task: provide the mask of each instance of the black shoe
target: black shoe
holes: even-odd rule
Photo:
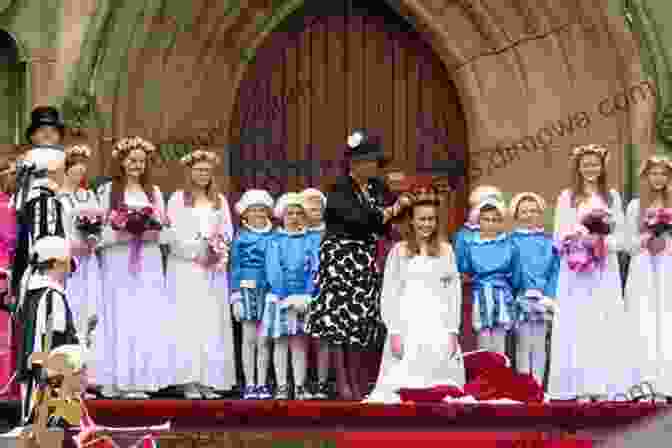
[[[312,398],[316,400],[327,400],[329,399],[330,391],[328,382],[319,382],[317,385],[315,393]]]
[[[276,391],[273,398],[276,400],[289,400],[290,398],[290,389],[288,385],[282,385],[284,386],[279,386]]]
[[[313,399],[313,395],[303,386],[297,386],[295,389],[295,400],[309,400]]]

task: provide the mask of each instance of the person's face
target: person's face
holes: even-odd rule
[[[652,190],[657,192],[663,190],[668,187],[669,181],[669,169],[663,166],[655,165],[648,169],[647,175],[650,186]]]
[[[411,224],[419,238],[423,240],[428,240],[437,229],[438,223],[438,216],[435,207],[422,205],[424,206],[418,206],[413,208],[413,217],[411,221]]]
[[[532,228],[539,227],[541,222],[542,212],[539,206],[536,201],[529,199],[525,199],[520,202],[518,206],[517,215],[518,222],[525,227]]]
[[[311,226],[316,226],[320,224],[322,220],[322,203],[320,197],[314,197],[306,200],[304,204],[307,221]]]
[[[289,231],[297,231],[301,229],[305,224],[305,219],[306,215],[302,207],[293,205],[288,207],[284,217],[284,227]]]
[[[87,166],[85,162],[80,162],[73,165],[67,170],[66,175],[69,181],[73,185],[79,185],[86,176]]]
[[[448,177],[434,177],[432,183],[437,190],[441,199],[445,199],[452,193],[453,189],[452,185],[451,185]]]
[[[479,221],[479,225],[482,232],[488,234],[496,234],[500,232],[503,226],[503,216],[495,209],[487,209],[480,212]]]
[[[50,126],[42,126],[35,130],[31,137],[32,143],[36,145],[46,144],[55,145],[61,143],[61,135],[59,131],[56,127]]]
[[[191,176],[193,184],[200,188],[207,188],[212,180],[213,167],[211,163],[204,161],[203,162],[199,162],[193,165],[191,169]]]
[[[378,176],[379,168],[378,162],[374,160],[375,161],[353,161],[351,165],[352,171],[355,176],[361,181],[365,181],[371,178]]]
[[[400,191],[402,187],[402,184],[406,177],[404,172],[400,170],[395,170],[386,174],[386,181],[391,191]]]
[[[146,166],[146,156],[145,152],[139,149],[135,149],[131,151],[123,162],[123,166],[125,173],[128,178],[139,179],[143,174],[145,170]]]
[[[603,170],[601,157],[595,154],[586,154],[581,157],[579,164],[579,173],[585,182],[592,183],[597,182]]]
[[[247,225],[255,229],[262,229],[268,224],[269,216],[268,209],[264,206],[259,205],[255,205],[248,208],[244,215]]]

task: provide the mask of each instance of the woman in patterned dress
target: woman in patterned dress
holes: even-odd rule
[[[103,287],[100,261],[95,253],[95,245],[98,240],[87,240],[87,235],[83,234],[78,230],[76,221],[78,214],[84,211],[95,211],[102,213],[96,194],[87,188],[86,181],[87,165],[91,156],[91,149],[84,145],[74,145],[66,149],[66,160],[65,165],[66,175],[65,180],[57,197],[63,206],[63,217],[66,234],[71,243],[72,253],[77,263],[77,270],[66,279],[66,295],[72,311],[78,335],[83,342],[87,333],[89,319],[96,314],[101,305]],[[105,363],[105,339],[101,337],[99,343],[94,350],[96,362],[91,364]],[[110,378],[101,377],[102,384],[109,383]],[[101,372],[109,372],[110,368],[101,365]],[[97,317],[105,319],[105,315]],[[91,372],[98,370],[94,367]]]
[[[159,244],[169,235],[164,231],[148,230],[137,236],[122,230],[114,230],[108,223],[103,230],[103,282],[112,286],[104,290],[104,309],[102,313],[108,318],[100,323],[105,340],[115,342],[105,355],[107,365],[115,366],[113,372],[97,372],[113,380],[113,384],[104,384],[104,395],[117,395],[120,391],[125,398],[137,399],[148,398],[147,393],[175,383],[175,371],[174,360],[170,349],[171,343],[177,336],[174,322],[156,319],[148,326],[150,316],[174,316],[166,285],[162,255]],[[119,211],[124,206],[134,210],[151,207],[155,218],[165,220],[165,210],[163,197],[158,187],[151,184],[151,167],[156,149],[153,144],[139,137],[122,139],[115,144],[112,155],[115,162],[112,182],[102,185],[98,191],[100,203],[106,212]]]
[[[400,204],[382,209],[383,184],[375,178],[385,154],[379,145],[366,139],[364,131],[357,131],[349,139],[350,175],[339,179],[328,196],[325,213],[326,233],[320,247],[319,295],[311,304],[306,323],[306,332],[321,341],[320,352],[331,351],[335,359],[339,394],[344,399],[362,400],[368,380],[368,372],[361,368],[363,355],[375,339],[380,320],[381,273],[376,269],[376,240],[385,233],[387,221],[401,212]],[[321,377],[317,392],[322,398],[328,389],[326,378]],[[349,359],[345,363],[344,351]]]

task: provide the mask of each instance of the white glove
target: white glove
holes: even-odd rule
[[[308,295],[290,295],[286,300],[288,307],[294,309],[298,314],[302,314],[306,312],[308,307],[308,304],[312,298]]]
[[[234,292],[231,296],[231,301],[233,305],[233,316],[236,321],[240,321],[242,316],[242,294],[239,292]]]

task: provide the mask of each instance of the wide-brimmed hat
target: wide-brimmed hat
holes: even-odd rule
[[[61,119],[58,111],[56,108],[49,106],[39,106],[34,109],[31,114],[31,122],[26,131],[26,138],[29,142],[33,134],[38,128],[45,126],[51,126],[57,128],[62,139],[64,137],[65,129],[65,124]]]

